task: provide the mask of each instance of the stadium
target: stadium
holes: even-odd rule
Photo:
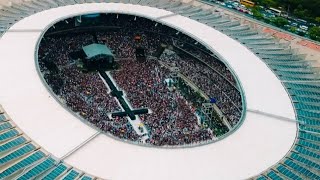
[[[320,179],[320,121],[319,70],[301,54],[284,43],[234,19],[214,8],[206,6],[197,1],[145,0],[111,1],[103,0],[35,0],[10,2],[0,9],[0,75],[2,79],[0,91],[0,179],[214,179]]]

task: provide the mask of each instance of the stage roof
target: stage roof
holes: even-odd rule
[[[113,56],[112,52],[111,51],[106,45],[102,44],[91,44],[86,46],[85,47],[84,45],[83,50],[88,58],[91,59],[91,58],[96,56],[101,55]]]

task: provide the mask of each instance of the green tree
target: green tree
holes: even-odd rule
[[[261,12],[256,8],[253,8],[252,11],[253,15],[256,19],[260,20],[264,18],[262,14],[263,13],[259,13]]]
[[[278,4],[278,0],[253,0],[253,1],[258,3],[260,5],[267,7],[277,7]]]
[[[297,29],[296,27],[290,27],[289,31],[295,33],[296,33]]]
[[[275,17],[277,18],[273,18],[272,21],[275,26],[282,28],[286,25],[288,24],[288,20],[281,17]]]
[[[311,39],[318,41],[320,41],[320,27],[313,27],[309,29],[309,35]]]
[[[310,17],[310,15],[309,11],[302,6],[302,4],[299,4],[301,5],[297,5],[299,6],[293,11],[294,15],[300,18],[306,19],[304,18]]]

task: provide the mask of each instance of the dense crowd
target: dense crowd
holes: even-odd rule
[[[108,116],[108,113],[120,110],[120,107],[112,96],[108,93],[108,89],[97,73],[84,73],[78,68],[75,60],[71,59],[68,55],[75,50],[79,49],[83,46],[90,44],[94,42],[94,37],[88,33],[84,35],[56,37],[48,37],[41,43],[39,54],[39,66],[44,78],[48,84],[61,101],[73,111],[77,113],[77,114],[104,131],[112,134],[117,137],[128,140],[136,141],[140,140],[138,136],[134,131],[132,127],[125,118],[116,118],[111,120]],[[44,62],[48,59],[55,62],[58,69],[58,71],[51,71],[46,67]]]
[[[120,69],[110,72],[117,84],[125,93],[133,108],[148,108],[153,113],[138,115],[148,129],[148,138],[146,143],[157,146],[174,145],[196,144],[214,139],[218,135],[209,129],[202,127],[196,114],[196,103],[187,98],[177,89],[170,89],[165,81],[171,77],[168,68],[162,64],[178,67],[180,73],[187,77],[208,96],[217,99],[217,105],[233,127],[239,122],[242,108],[240,94],[237,88],[236,82],[228,69],[219,61],[210,55],[209,51],[189,37],[172,29],[141,18],[137,20],[131,19],[125,22],[119,21],[114,21],[117,17],[113,15],[109,23],[114,26],[125,26],[124,28],[86,33],[76,33],[46,36],[41,42],[39,50],[39,66],[45,80],[60,101],[84,119],[102,130],[119,138],[137,142],[140,138],[132,127],[127,118],[111,118],[110,113],[122,110],[114,97],[112,97],[107,86],[97,72],[82,72],[79,60],[71,58],[70,53],[80,50],[84,46],[94,43],[106,44],[112,50]],[[159,59],[151,58],[162,44],[179,49],[179,53],[166,50]],[[144,62],[135,61],[135,50],[138,46],[145,48],[148,59]],[[135,40],[138,35],[141,40]],[[143,27],[140,21],[144,21]]]
[[[146,56],[150,56],[153,55],[161,43],[168,43],[170,40],[170,38],[163,38],[159,35],[153,34],[155,33],[143,32],[134,32],[127,29],[121,29],[116,31],[98,32],[96,34],[98,42],[98,43],[105,44],[111,49],[112,49],[114,54],[116,58],[134,58],[135,56],[135,49],[138,47],[147,47]],[[142,39],[144,41],[134,40],[136,36]]]
[[[168,51],[166,50],[159,59],[169,64],[173,64],[178,67],[181,73],[186,76],[202,90],[211,98],[217,99],[217,105],[223,113],[227,118],[232,126],[236,125],[239,121],[242,112],[237,109],[241,109],[241,97],[239,92],[225,79],[206,65],[194,59],[187,56],[178,55],[172,51]]]
[[[138,63],[134,60],[129,60],[125,61],[121,61],[121,70],[113,72],[113,76],[120,87],[122,87],[127,94],[129,100],[132,104],[134,108],[138,108],[143,107],[151,109],[153,113],[140,116],[142,120],[149,128],[150,132],[150,136],[149,143],[156,145],[174,145],[189,144],[195,142],[199,142],[212,139],[212,134],[207,129],[203,129],[198,125],[197,118],[192,107],[178,91],[170,91],[165,81],[169,76],[170,72],[165,68],[160,66],[159,62],[156,60],[148,60],[145,62]]]

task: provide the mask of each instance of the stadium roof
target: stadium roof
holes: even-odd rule
[[[87,57],[87,58],[91,59],[91,58],[96,56],[98,55],[102,55],[113,56],[113,55],[111,51],[106,45],[100,44],[91,44],[83,47],[83,51],[84,51]]]
[[[238,77],[244,92],[247,109],[252,109],[295,120],[295,113],[288,94],[275,74],[252,52],[235,40],[208,26],[183,16],[174,14],[169,11],[138,5],[115,3],[91,3],[55,8],[40,12],[23,19],[15,24],[0,40],[1,58],[0,74],[2,86],[0,90],[0,99],[2,104],[17,125],[33,140],[52,154],[59,158],[63,158],[66,162],[87,172],[108,179],[185,179],[244,179],[258,174],[272,166],[285,156],[293,144],[296,136],[296,123],[280,120],[276,117],[272,117],[247,111],[243,125],[235,132],[224,140],[204,146],[186,149],[161,149],[136,146],[110,138],[109,136],[101,135],[94,129],[82,122],[63,107],[59,103],[46,88],[39,77],[34,61],[38,43],[45,29],[59,20],[84,13],[106,12],[113,13],[126,13],[146,17],[175,28],[201,42],[218,55],[234,72]],[[16,49],[20,49],[19,53],[15,53]],[[30,29],[39,31],[25,31]]]

